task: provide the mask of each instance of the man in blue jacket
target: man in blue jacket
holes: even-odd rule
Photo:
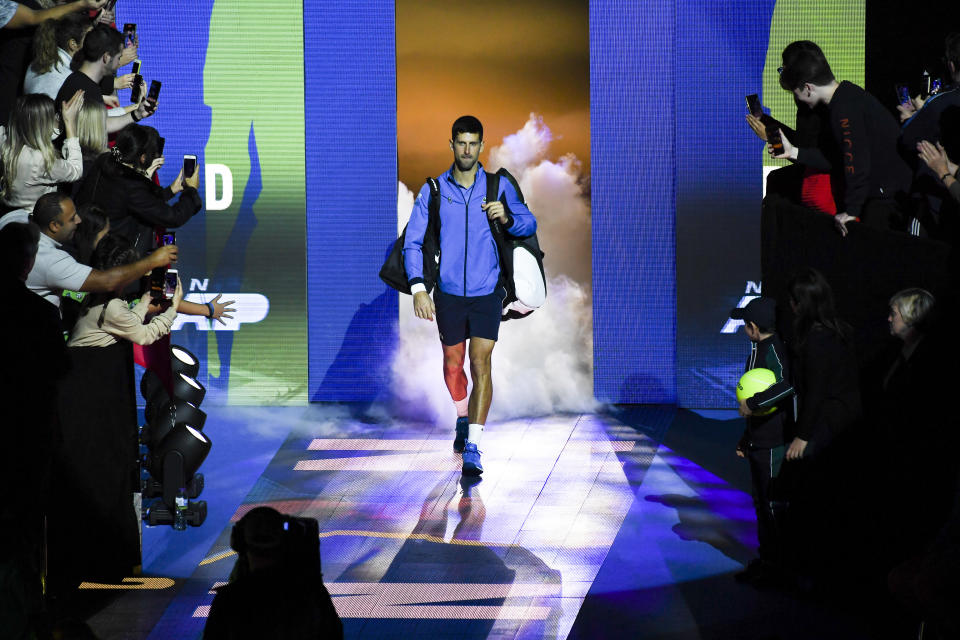
[[[432,300],[424,283],[422,246],[428,224],[431,193],[429,184],[424,185],[417,196],[407,228],[404,246],[404,262],[417,317],[432,321],[435,314],[444,356],[444,378],[458,413],[453,450],[463,454],[462,474],[476,477],[483,472],[478,445],[492,400],[491,357],[497,339],[505,290],[502,284],[497,246],[488,221],[497,221],[509,235],[526,236],[536,232],[536,220],[508,180],[499,181],[498,201],[486,202],[487,175],[478,160],[484,147],[482,123],[474,116],[462,116],[453,123],[450,144],[454,157],[453,166],[438,179],[440,192],[439,229],[440,260],[437,286]],[[466,376],[463,368],[468,338],[473,388],[468,402]]]

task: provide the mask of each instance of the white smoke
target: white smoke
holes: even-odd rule
[[[592,359],[592,337],[590,208],[579,161],[570,153],[554,161],[547,158],[553,136],[541,117],[533,114],[519,131],[504,138],[501,145],[490,148],[487,170],[493,172],[504,166],[515,176],[538,223],[538,239],[546,256],[544,262],[548,280],[548,296],[545,304],[528,318],[502,323],[492,365],[494,396],[490,414],[491,421],[525,416],[595,410],[597,403],[593,396]],[[412,296],[400,295],[399,342],[392,366],[392,390],[404,413],[453,423],[455,412],[442,377],[442,351],[435,323],[420,320],[413,315]],[[412,210],[415,194],[400,182],[398,192],[398,230],[402,230]]]

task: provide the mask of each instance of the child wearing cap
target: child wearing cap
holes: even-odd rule
[[[739,413],[746,418],[746,428],[736,448],[737,455],[747,459],[750,465],[753,499],[757,517],[759,548],[759,558],[751,562],[745,570],[736,575],[737,581],[765,587],[779,580],[783,568],[783,520],[786,503],[777,484],[789,439],[792,402],[787,402],[795,393],[790,381],[787,352],[776,333],[776,304],[772,298],[759,297],[750,301],[745,307],[732,309],[730,318],[744,320],[744,330],[751,342],[751,352],[744,369],[764,368],[774,372],[776,382],[765,390],[743,400],[739,407]]]

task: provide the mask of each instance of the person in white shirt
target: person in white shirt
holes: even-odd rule
[[[35,263],[27,277],[27,288],[59,308],[63,289],[81,292],[108,292],[136,281],[148,271],[176,262],[178,251],[176,245],[166,245],[155,250],[150,255],[131,264],[102,271],[80,264],[62,248],[62,244],[71,239],[81,221],[72,199],[56,192],[41,196],[28,219],[40,228],[40,240]],[[14,211],[0,218],[0,228],[11,222],[24,222],[22,212]]]
[[[83,92],[77,91],[63,106],[63,122],[66,138],[59,158],[52,141],[59,135],[57,112],[52,99],[44,95],[30,94],[18,98],[0,149],[6,183],[2,191],[3,202],[10,208],[31,209],[40,196],[56,190],[59,183],[69,183],[81,179],[83,170],[82,155],[76,133],[77,116],[84,99]]]
[[[26,72],[24,80],[24,94],[34,93],[47,95],[54,101],[64,81],[72,72],[70,66],[73,55],[82,47],[86,33],[93,28],[93,22],[86,16],[79,13],[73,13],[59,20],[45,22],[37,28],[34,38],[35,58]]]

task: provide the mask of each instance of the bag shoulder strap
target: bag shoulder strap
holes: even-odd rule
[[[426,181],[430,188],[430,199],[428,205],[428,210],[430,222],[433,222],[438,225],[439,221],[440,195],[440,187],[437,178],[427,176]]]
[[[517,181],[513,175],[505,168],[502,168],[497,171],[497,177],[501,176],[507,179],[511,184],[514,188],[517,194],[520,201],[524,204],[526,204],[525,198],[519,185]]]
[[[486,199],[487,204],[499,200],[499,188],[500,172],[492,174],[488,173],[486,176],[486,184],[487,188]]]

